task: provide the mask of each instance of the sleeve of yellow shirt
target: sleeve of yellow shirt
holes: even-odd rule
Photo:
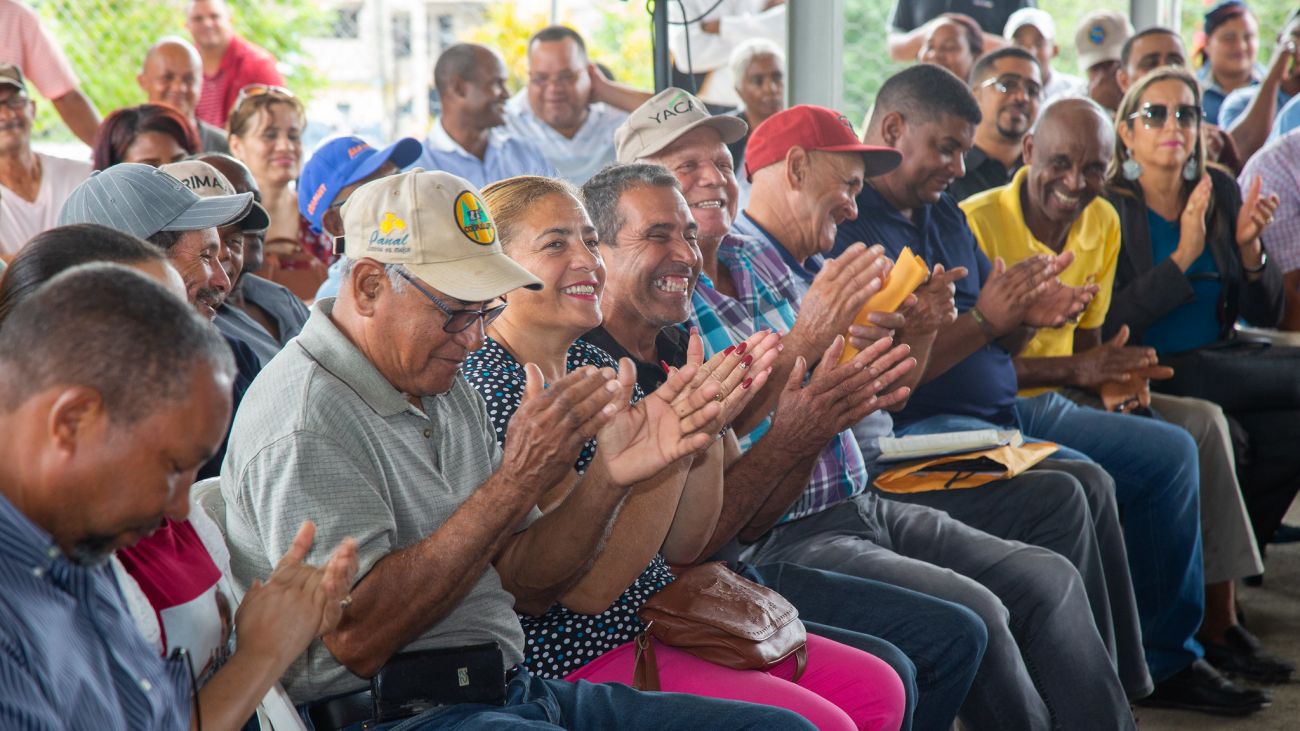
[[[1081,234],[1100,237],[1103,245],[1096,250],[1098,261],[1091,263],[1090,270],[1096,272],[1094,280],[1099,287],[1099,291],[1079,319],[1079,329],[1097,329],[1102,326],[1110,305],[1122,237],[1119,219],[1114,207],[1103,198],[1097,198],[1089,206],[1089,210],[1085,212],[1085,220],[1091,219]]]

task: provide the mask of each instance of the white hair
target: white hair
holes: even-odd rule
[[[399,294],[405,291],[408,281],[401,275],[405,270],[401,264],[384,264],[384,269],[393,291]],[[349,282],[356,261],[345,256],[340,256],[339,261],[341,265],[340,272],[340,282]]]
[[[755,38],[743,42],[732,51],[729,62],[735,88],[739,90],[743,82],[747,68],[754,59],[761,57],[771,57],[775,58],[779,67],[784,71],[786,62],[784,51],[775,42],[762,38]]]

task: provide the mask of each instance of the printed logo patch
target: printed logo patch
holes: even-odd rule
[[[1100,25],[1094,25],[1089,30],[1089,40],[1096,45],[1100,45],[1105,39],[1106,35],[1104,27]]]
[[[474,243],[485,246],[495,243],[496,239],[495,228],[482,201],[473,193],[469,191],[463,191],[457,197],[453,205],[456,223],[464,235]]]
[[[407,226],[406,222],[396,216],[392,211],[385,212],[383,219],[379,222],[379,229],[382,234],[387,235],[398,229],[405,230]]]

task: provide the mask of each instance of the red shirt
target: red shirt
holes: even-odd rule
[[[249,84],[260,83],[275,85],[284,85],[284,81],[276,68],[276,60],[268,51],[236,35],[232,39],[223,56],[219,67],[213,75],[204,74],[202,92],[196,108],[196,116],[201,120],[224,130],[228,115],[241,89]]]

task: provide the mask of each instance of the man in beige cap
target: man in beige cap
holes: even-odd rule
[[[503,254],[491,215],[471,183],[447,173],[415,171],[363,184],[342,208],[347,265],[338,297],[318,300],[302,333],[260,373],[237,416],[222,479],[233,573],[246,584],[282,553],[302,516],[313,516],[320,546],[335,536],[356,536],[361,570],[338,628],[308,649],[283,678],[286,689],[320,730],[401,717],[371,711],[394,704],[421,715],[418,728],[439,727],[489,709],[505,724],[514,716],[568,727],[649,729],[668,720],[728,728],[803,727],[783,711],[683,696],[642,695],[628,688],[536,679],[518,665],[524,661],[524,635],[515,611],[541,615],[586,571],[630,485],[659,471],[678,444],[643,434],[617,406],[622,390],[612,371],[582,368],[547,386],[535,365],[527,364],[527,387],[504,449],[499,447],[483,401],[460,374],[461,361],[482,344],[484,326],[505,307],[497,299],[518,287],[540,288],[538,280]],[[612,450],[604,469],[587,471],[561,504],[542,516],[535,506],[542,494],[569,481],[580,447],[608,423],[620,428],[600,432],[602,448]],[[650,439],[652,449],[619,448],[628,435]],[[371,676],[381,689],[401,685],[400,690],[371,697]],[[555,710],[543,718],[536,717],[536,702]]]
[[[1113,11],[1096,11],[1084,17],[1076,29],[1075,40],[1080,70],[1084,72],[1087,80],[1087,95],[1108,110],[1116,109],[1124,94],[1116,77],[1121,65],[1121,54],[1126,42],[1135,31],[1124,14]]]
[[[36,104],[29,96],[22,71],[15,65],[0,62],[0,257],[12,257],[36,234],[55,226],[60,209],[71,191],[91,173],[88,162],[59,158],[34,151],[31,146],[31,135],[36,114]]]

